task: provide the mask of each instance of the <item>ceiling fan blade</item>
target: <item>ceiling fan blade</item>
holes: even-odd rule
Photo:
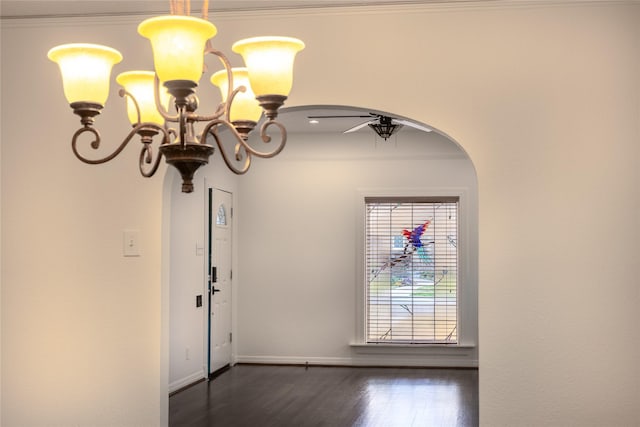
[[[415,123],[410,121],[399,119],[394,119],[391,121],[395,124],[403,125],[427,132],[431,132],[433,130],[432,129],[426,126]]]
[[[343,132],[344,133],[350,133],[358,130],[363,128],[367,126],[371,123],[374,123],[374,121],[370,121],[363,123],[349,129]]]
[[[306,116],[310,119],[331,118],[369,118],[372,116],[364,115],[315,115],[313,116]]]

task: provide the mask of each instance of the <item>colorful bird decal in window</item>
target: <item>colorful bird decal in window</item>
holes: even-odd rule
[[[406,229],[402,230],[402,234],[407,238],[407,243],[405,247],[405,253],[409,244],[410,244],[416,249],[423,247],[423,242],[422,244],[421,238],[425,231],[428,226],[429,226],[430,222],[428,219],[426,222],[416,227],[411,231]]]
[[[421,237],[425,232],[431,221],[427,220],[410,231],[406,229],[402,230],[402,235],[407,239],[402,254],[395,257],[384,263],[377,271],[373,272],[370,281],[374,280],[381,272],[387,268],[393,267],[399,264],[409,261],[409,257],[413,255],[413,253],[417,251],[419,256],[423,261],[428,262],[429,257],[424,248],[425,244],[422,242]],[[427,244],[434,243],[432,242],[428,242]]]

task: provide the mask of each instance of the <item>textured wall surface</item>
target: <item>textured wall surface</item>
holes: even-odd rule
[[[392,112],[430,124],[452,136],[467,151],[477,171],[479,203],[479,286],[480,404],[481,424],[488,426],[545,425],[638,425],[640,339],[637,332],[639,296],[637,272],[639,232],[640,12],[638,3],[515,3],[479,4],[237,14],[211,17],[221,30],[215,44],[227,52],[232,42],[246,36],[276,32],[303,38],[308,46],[299,59],[295,87],[288,105],[329,104],[360,106]],[[127,59],[114,71],[152,67],[147,43],[135,34],[136,21],[126,18],[2,23],[2,196],[2,424],[8,426],[69,425],[159,425],[166,421],[168,306],[166,302],[167,257],[162,214],[171,191],[163,184],[162,171],[151,181],[138,177],[136,149],[130,147],[117,161],[94,168],[79,163],[69,151],[69,137],[79,124],[65,104],[55,65],[46,60],[46,51],[56,44],[79,40],[104,43],[120,49]],[[98,120],[106,141],[115,142],[126,128],[124,110],[113,89],[108,111]],[[142,257],[133,259],[121,257],[123,229],[140,229]]]

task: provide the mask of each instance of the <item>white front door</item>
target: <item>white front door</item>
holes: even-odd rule
[[[232,274],[231,269],[232,193],[216,189],[211,189],[209,195],[212,199],[210,204],[211,232],[209,245],[210,251],[210,263],[212,267],[210,289],[211,294],[209,316],[210,314],[210,328],[209,375],[230,364],[232,355],[231,340],[232,323],[231,298]]]

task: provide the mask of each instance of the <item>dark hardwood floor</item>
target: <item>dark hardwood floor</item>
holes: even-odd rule
[[[333,427],[352,426],[400,427],[413,426],[477,426],[479,421],[478,406],[478,371],[473,369],[425,369],[314,367],[237,365],[211,381],[198,383],[171,396],[169,404],[169,426],[250,426],[254,427],[311,426],[329,426]]]

